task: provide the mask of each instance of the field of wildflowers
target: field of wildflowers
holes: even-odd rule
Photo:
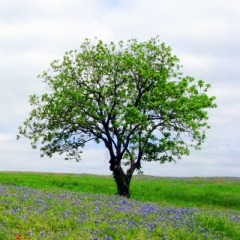
[[[31,187],[23,186],[15,186],[0,184],[0,240],[45,239],[70,239],[74,240],[83,239],[103,240],[122,239],[139,239],[143,240],[154,239],[177,239],[181,240],[192,239],[232,239],[236,240],[240,239],[240,212],[236,210],[220,209],[216,210],[208,208],[196,207],[178,207],[165,203],[155,203],[122,198],[114,195],[82,193],[60,189],[35,189]]]

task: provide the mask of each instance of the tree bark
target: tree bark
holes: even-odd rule
[[[130,198],[130,183],[132,175],[133,174],[125,174],[121,166],[116,166],[114,170],[113,171],[113,176],[117,185],[117,187],[118,195],[123,196],[129,198]]]

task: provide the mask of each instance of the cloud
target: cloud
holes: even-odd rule
[[[51,158],[45,157],[40,159],[40,154],[39,150],[35,150],[31,149],[29,141],[25,139],[21,139],[21,141],[16,141],[16,137],[14,135],[6,134],[0,134],[0,150],[1,154],[0,167],[1,171],[23,171],[46,172],[56,172],[79,173],[79,172],[86,173],[109,174],[108,165],[108,157],[105,149],[101,148],[88,148],[84,150],[83,159],[82,161],[78,162],[71,160],[68,161],[64,160],[64,156],[55,155]]]
[[[209,122],[212,127],[207,133],[207,139],[201,151],[193,151],[189,157],[185,157],[176,164],[144,163],[144,170],[146,174],[175,176],[218,175],[239,176],[239,170],[240,128],[238,124],[240,116],[240,84],[239,80],[240,72],[239,64],[240,48],[239,44],[240,40],[240,2],[236,0],[189,1],[165,0],[158,1],[150,0],[125,0],[121,1],[113,0],[100,1],[96,0],[71,0],[51,1],[9,0],[0,2],[0,74],[1,78],[0,99],[0,170],[17,169],[24,171],[58,171],[100,173],[109,173],[106,150],[92,144],[84,151],[83,160],[79,163],[64,161],[61,155],[50,159],[39,159],[39,150],[32,150],[28,141],[15,141],[18,127],[25,119],[31,109],[28,103],[29,94],[41,94],[47,91],[46,86],[36,76],[49,68],[51,60],[61,59],[65,51],[78,48],[86,37],[92,38],[97,37],[107,42],[136,38],[140,41],[145,41],[158,35],[163,42],[172,47],[172,52],[180,58],[183,74],[193,76],[196,80],[201,79],[213,86],[208,93],[217,97],[216,101],[218,108],[209,111]]]

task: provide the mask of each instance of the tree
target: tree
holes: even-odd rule
[[[53,153],[66,154],[66,159],[73,159],[80,160],[83,146],[92,140],[98,143],[102,142],[108,150],[110,169],[116,182],[119,195],[130,197],[129,187],[132,176],[135,170],[140,171],[142,161],[157,161],[161,163],[176,161],[183,155],[188,155],[190,146],[199,149],[205,138],[205,132],[209,127],[207,123],[208,115],[206,109],[216,107],[214,101],[215,97],[210,97],[206,94],[210,86],[201,79],[194,84],[194,78],[189,76],[183,77],[180,68],[179,59],[171,53],[171,48],[167,46],[156,37],[141,43],[134,39],[130,40],[125,44],[121,40],[118,44],[112,43],[106,44],[96,38],[93,42],[87,38],[78,51],[70,51],[65,53],[62,60],[56,60],[51,63],[51,68],[39,76],[47,84],[50,91],[40,96],[30,95],[30,104],[34,107],[23,125],[19,129],[18,137],[23,136],[30,139],[33,149],[39,144],[42,154],[51,157]],[[128,166],[125,172],[123,165]]]

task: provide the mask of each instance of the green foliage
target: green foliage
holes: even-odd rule
[[[51,69],[38,76],[47,84],[49,91],[41,96],[34,95],[30,96],[30,103],[33,108],[29,116],[19,130],[20,135],[27,137],[31,140],[32,145],[35,149],[40,142],[42,155],[51,157],[53,153],[67,153],[67,159],[81,160],[81,149],[90,141],[103,142],[109,151],[110,157],[111,169],[120,164],[123,158],[131,166],[132,172],[136,169],[140,170],[140,160],[162,162],[179,160],[183,154],[189,154],[189,146],[199,149],[205,138],[205,132],[209,127],[207,123],[208,116],[206,109],[216,107],[214,101],[215,97],[209,97],[206,92],[210,86],[200,79],[196,85],[194,78],[189,76],[183,77],[180,68],[179,59],[171,53],[171,48],[160,42],[158,37],[140,44],[136,39],[129,40],[125,45],[121,40],[117,45],[113,42],[106,44],[97,39],[93,42],[88,39],[81,45],[80,50],[70,51],[65,53],[62,60],[56,60],[51,63]],[[190,145],[188,139],[192,141]]]

